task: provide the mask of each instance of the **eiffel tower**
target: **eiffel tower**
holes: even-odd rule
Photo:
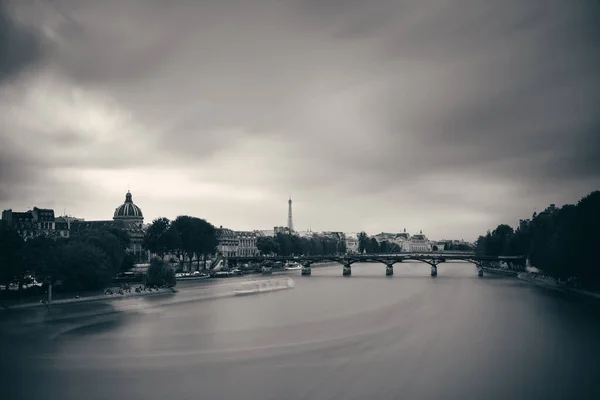
[[[293,227],[292,208],[292,203],[291,196],[288,201],[288,217],[287,226],[290,232],[292,232],[294,231]]]

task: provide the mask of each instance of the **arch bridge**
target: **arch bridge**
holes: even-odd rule
[[[298,256],[236,256],[227,258],[230,266],[235,266],[239,263],[254,263],[266,266],[276,262],[295,262],[302,265],[302,275],[311,276],[311,266],[316,263],[331,262],[340,263],[343,267],[342,276],[350,276],[352,263],[380,263],[385,265],[387,277],[393,275],[393,266],[397,263],[415,261],[427,263],[431,266],[431,276],[437,276],[437,269],[439,264],[455,261],[474,263],[477,267],[479,276],[483,276],[483,267],[498,267],[501,262],[506,262],[511,270],[524,270],[526,262],[526,256],[483,256],[470,253],[404,253],[389,255],[378,254],[350,255],[332,255],[312,256],[308,255]]]

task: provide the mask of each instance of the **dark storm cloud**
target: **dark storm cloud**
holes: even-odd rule
[[[600,100],[599,4],[589,1],[536,0],[480,1],[471,0],[285,1],[270,0],[178,2],[112,0],[101,2],[59,1],[15,4],[18,13],[0,14],[9,23],[11,43],[21,40],[30,52],[12,54],[13,65],[37,65],[41,72],[34,77],[22,76],[0,100],[11,107],[2,135],[12,137],[3,182],[12,176],[22,183],[53,169],[117,171],[134,168],[175,168],[190,181],[181,184],[214,183],[254,189],[267,195],[286,196],[291,190],[313,205],[310,217],[331,225],[343,220],[318,211],[340,198],[347,199],[347,211],[370,204],[383,221],[396,209],[401,220],[416,208],[426,214],[451,208],[459,219],[471,212],[488,217],[482,224],[526,214],[535,206],[572,200],[600,186],[600,114],[596,111]],[[18,26],[36,26],[37,38]],[[18,14],[19,24],[9,18]]]
[[[34,186],[40,181],[38,171],[43,168],[37,161],[30,158],[26,155],[13,152],[9,142],[5,137],[0,136],[0,202],[5,202],[9,200],[22,198],[32,186]]]
[[[398,22],[394,27],[379,24],[377,29],[382,38],[381,59],[392,63],[392,67],[383,73],[389,84],[379,91],[372,112],[377,114],[384,126],[380,132],[390,137],[373,152],[363,151],[361,157],[351,153],[343,164],[361,168],[384,184],[398,180],[397,174],[386,176],[385,171],[408,171],[412,174],[426,174],[451,168],[459,172],[464,169],[477,168],[493,177],[503,174],[528,185],[540,179],[571,179],[576,176],[596,178],[600,176],[600,146],[596,146],[600,123],[596,105],[600,99],[600,54],[597,22],[598,6],[592,3],[583,5],[561,2],[455,2],[419,2],[423,7],[415,7],[416,2],[395,2]],[[373,16],[355,5],[346,8],[341,2],[338,7],[314,2],[313,14],[319,18],[323,6],[338,25],[346,23],[348,32],[362,16]],[[403,69],[403,57],[408,65],[416,63],[421,66],[421,71]],[[384,7],[390,16],[390,1]],[[355,35],[349,33],[348,40],[356,40]],[[383,22],[389,17],[379,15]],[[401,78],[406,72],[410,79]]]
[[[0,2],[0,82],[13,78],[25,69],[39,60],[40,54],[40,48],[38,40],[34,32],[25,27],[15,22],[12,17],[10,7],[10,2]]]

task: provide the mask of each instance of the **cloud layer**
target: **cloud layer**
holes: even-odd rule
[[[287,195],[293,196],[296,227],[318,230],[423,231],[431,236],[469,239],[500,222],[513,223],[550,203],[572,202],[600,186],[600,117],[596,110],[600,100],[599,6],[591,1],[421,1],[278,1],[272,0],[177,2],[130,0],[96,2],[59,1],[11,2],[0,10],[0,119],[0,207],[18,209],[42,205],[88,218],[109,218],[129,186],[147,219],[189,213],[235,229],[263,229],[286,223]]]

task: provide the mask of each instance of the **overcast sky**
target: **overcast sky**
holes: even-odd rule
[[[84,1],[0,0],[0,173],[0,209],[25,210],[37,205],[88,219],[109,219],[129,188],[148,221],[160,216],[194,215],[233,229],[266,229],[286,224],[288,195],[293,197],[296,229],[382,232],[423,230],[429,237],[472,240],[498,223],[515,223],[552,203],[573,203],[600,186],[600,6],[593,0],[395,0],[236,0],[122,0]]]

